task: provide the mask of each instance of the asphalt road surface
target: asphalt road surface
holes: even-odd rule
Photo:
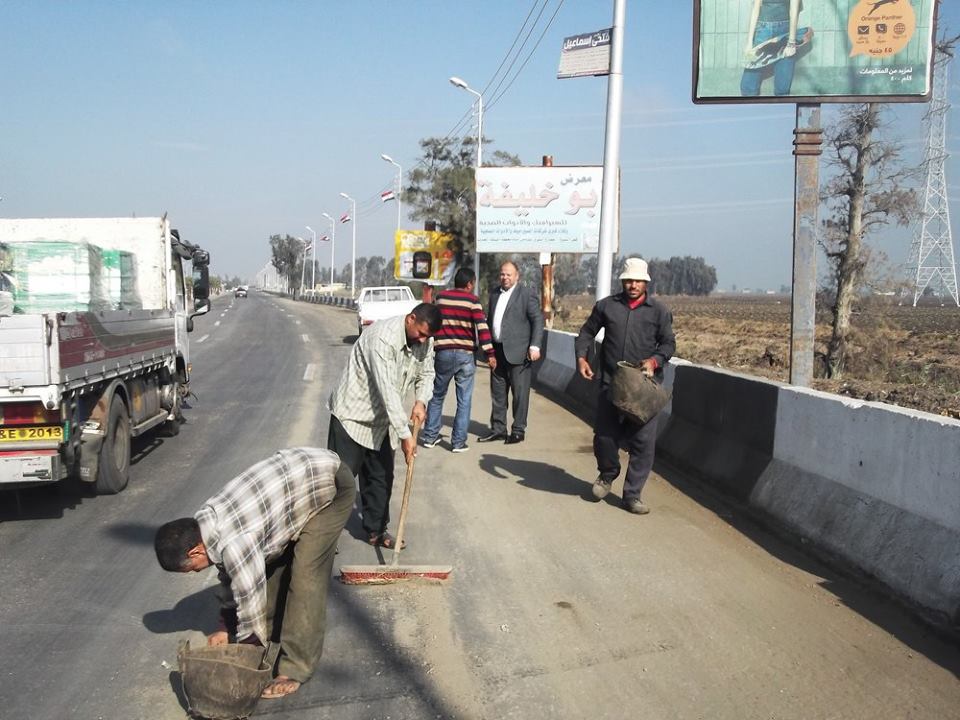
[[[628,718],[667,719],[960,718],[960,650],[873,592],[790,549],[727,506],[660,466],[644,494],[654,513],[632,517],[611,503],[586,500],[594,474],[589,427],[544,397],[534,394],[527,442],[513,446],[476,444],[489,410],[485,369],[480,369],[475,394],[469,453],[452,455],[448,443],[419,451],[404,562],[454,565],[448,583],[331,588],[325,654],[314,678],[288,699],[260,702],[256,717],[361,719],[476,718]],[[193,332],[194,398],[178,438],[149,437],[137,443],[129,488],[115,497],[93,497],[66,489],[23,492],[19,509],[9,494],[0,496],[0,718],[166,720],[186,717],[176,674],[176,645],[183,637],[199,643],[215,626],[214,572],[182,576],[161,571],[153,558],[152,532],[167,519],[191,514],[229,478],[281,446],[325,444],[328,422],[325,401],[354,341],[355,315],[347,310],[302,304],[254,292],[246,299],[219,298]],[[341,540],[338,564],[376,563],[377,553],[363,542],[355,515]]]

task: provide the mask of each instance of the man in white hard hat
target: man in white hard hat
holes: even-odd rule
[[[593,380],[596,376],[587,359],[588,351],[599,331],[604,329],[604,337],[597,365],[600,383],[593,444],[599,474],[593,486],[593,496],[598,500],[603,499],[620,473],[619,446],[624,445],[629,453],[621,506],[629,512],[641,515],[649,513],[649,508],[641,499],[642,489],[653,466],[656,440],[656,417],[642,425],[622,415],[611,402],[609,394],[610,384],[619,360],[643,366],[643,371],[662,382],[663,367],[674,353],[675,339],[672,327],[672,314],[666,306],[650,296],[647,285],[650,281],[647,262],[639,258],[628,258],[620,275],[622,291],[597,302],[579,332],[575,345],[578,372],[584,379]]]

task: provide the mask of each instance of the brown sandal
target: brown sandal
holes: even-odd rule
[[[394,549],[396,542],[395,538],[388,531],[381,534],[371,534],[368,538],[368,544],[378,547],[383,547],[389,549]],[[407,544],[405,540],[401,543],[401,550],[405,548]]]

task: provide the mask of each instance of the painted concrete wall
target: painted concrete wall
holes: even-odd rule
[[[665,371],[665,384],[673,390],[673,401],[659,418],[658,455],[686,473],[742,500],[765,518],[812,543],[814,547],[879,580],[895,593],[943,622],[960,626],[960,421],[883,404],[859,401],[672,359]],[[536,385],[582,409],[591,408],[585,419],[591,419],[598,385],[576,376],[572,334],[547,331],[545,360],[537,366]]]

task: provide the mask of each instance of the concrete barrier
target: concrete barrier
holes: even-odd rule
[[[665,385],[673,390],[672,403],[659,417],[658,456],[685,473],[739,499],[760,517],[803,541],[805,546],[875,579],[934,621],[960,630],[960,421],[879,403],[859,401],[673,359],[665,370]],[[591,421],[595,407],[598,384],[585,381],[576,373],[572,333],[546,332],[544,360],[535,367],[535,384]]]

